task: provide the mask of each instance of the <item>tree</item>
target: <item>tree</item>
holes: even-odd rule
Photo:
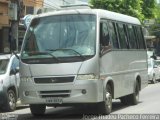
[[[156,5],[156,1],[154,0],[143,0],[143,4],[141,5],[142,7],[142,13],[145,17],[145,19],[151,19],[155,18],[155,13]]]
[[[142,21],[147,18],[148,19],[154,17],[154,9],[156,4],[155,0],[90,0],[91,6],[92,4],[94,8],[100,8],[116,12],[128,15],[139,18]]]
[[[121,13],[124,14],[125,14],[139,18],[141,20],[145,19],[144,18],[144,14],[143,16],[142,11],[141,5],[143,4],[143,0],[122,0],[122,6],[123,8]]]
[[[156,6],[154,10],[155,18],[157,23],[160,24],[160,11],[159,13],[160,9],[160,4],[156,4]]]
[[[160,38],[160,11],[159,13],[160,9],[160,4],[156,4],[156,6],[154,10],[154,14],[155,18],[154,16],[155,20],[155,23],[152,25],[151,25],[149,30],[151,34],[157,36],[157,38]]]

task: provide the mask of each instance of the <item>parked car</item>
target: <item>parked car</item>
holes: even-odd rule
[[[148,60],[150,57],[151,59],[152,54],[153,56],[153,51],[147,51]]]
[[[149,81],[153,82],[151,83],[156,83],[156,81],[160,79],[160,69],[157,64],[157,61],[152,58],[149,58],[148,61],[148,75]]]
[[[4,55],[0,55],[0,109],[2,109],[6,111],[14,111],[16,108],[16,104],[18,97],[18,90],[20,81],[19,72],[19,61],[16,57],[15,55],[7,54],[2,54]]]
[[[147,51],[148,60],[150,58],[151,58],[155,59],[156,61],[157,57],[154,51]]]
[[[157,59],[156,62],[157,66],[160,67],[160,59]]]
[[[156,62],[157,67],[158,65],[159,71],[160,73],[160,59],[157,59]],[[159,57],[158,56],[158,58],[159,58]],[[160,79],[159,78],[159,80],[160,80]]]

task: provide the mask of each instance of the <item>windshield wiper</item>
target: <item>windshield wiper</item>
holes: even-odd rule
[[[32,52],[26,52],[30,55],[49,55],[59,63],[61,61],[59,59],[52,54],[48,52],[39,52],[36,51]]]
[[[47,49],[50,51],[54,51],[52,52],[59,51],[72,51],[80,56],[80,58],[84,61],[86,58],[81,54],[75,50],[73,49],[65,48],[61,48],[59,49]]]

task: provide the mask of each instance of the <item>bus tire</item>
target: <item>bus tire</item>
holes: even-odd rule
[[[30,106],[30,110],[33,116],[40,116],[44,115],[46,109],[46,105],[40,104],[30,104],[29,108]]]
[[[135,89],[134,88],[134,93],[130,95],[129,94],[130,99],[130,103],[131,105],[135,105],[138,104],[139,100],[139,92],[140,90],[138,82],[136,82]]]
[[[105,91],[104,89],[104,94],[105,100],[103,102],[98,104],[98,112],[99,110],[101,114],[103,114],[107,115],[111,113],[112,109],[112,90],[110,86],[110,85],[107,84]]]
[[[151,84],[154,84],[156,83],[156,78],[154,74],[151,82],[153,83]]]

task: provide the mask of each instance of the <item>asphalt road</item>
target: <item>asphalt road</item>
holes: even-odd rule
[[[140,92],[140,101],[138,105],[132,106],[126,106],[122,104],[121,104],[119,100],[114,100],[113,103],[113,111],[111,114],[111,115],[124,114],[159,114],[159,116],[156,116],[160,118],[160,83],[155,83],[157,84],[150,84]],[[30,110],[28,107],[29,106],[19,106],[16,111],[8,113],[2,113],[7,115],[9,114],[14,115],[16,118],[18,115],[18,120],[39,120],[58,119],[88,119],[96,119],[94,115],[90,115],[93,113],[97,113],[95,109],[83,108],[65,107],[60,107],[56,108],[48,107],[44,116],[34,117],[31,115]],[[104,118],[108,116],[106,116],[101,116],[101,118]]]

